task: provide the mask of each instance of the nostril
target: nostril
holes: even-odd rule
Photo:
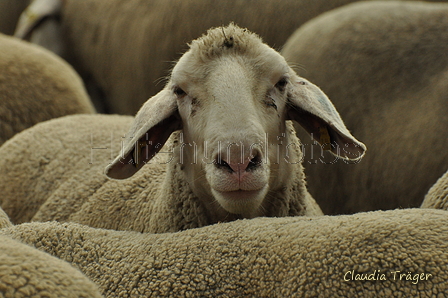
[[[227,170],[231,173],[235,172],[234,171],[231,167],[226,161],[222,160],[218,160],[215,164],[216,168],[220,169]]]
[[[245,170],[248,171],[250,171],[254,170],[260,166],[262,161],[261,156],[261,154],[258,150],[255,155],[249,162]]]

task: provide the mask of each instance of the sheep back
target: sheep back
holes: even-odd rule
[[[346,216],[260,218],[223,223],[176,233],[154,234],[96,229],[72,223],[30,223],[3,229],[0,233],[34,246],[73,264],[98,285],[106,296],[201,296],[216,297],[220,296],[239,297],[358,297],[361,293],[365,297],[440,297],[448,293],[448,273],[446,269],[448,258],[448,220],[447,211],[441,210],[407,209],[409,210],[378,211]],[[356,280],[362,278],[371,280]]]
[[[434,184],[426,195],[422,204],[420,208],[428,208],[441,209],[448,210],[448,171],[443,176],[439,178],[435,184]]]
[[[23,131],[6,142],[0,149],[4,155],[0,162],[4,165],[0,171],[0,187],[2,194],[0,201],[2,207],[14,223],[30,221],[43,204],[55,201],[57,215],[54,219],[64,220],[73,212],[82,206],[108,179],[101,173],[105,164],[120,151],[120,139],[124,135],[126,128],[134,118],[129,116],[77,115],[71,115],[40,123],[29,129]]]
[[[0,292],[2,297],[102,297],[97,286],[80,272],[67,263],[37,249],[21,243],[6,236],[0,236]]]
[[[40,47],[0,33],[0,145],[15,134],[39,122],[70,114],[93,113],[94,109],[81,80],[71,66],[55,55]]]

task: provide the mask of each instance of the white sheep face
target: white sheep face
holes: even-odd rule
[[[241,215],[248,218],[264,215],[270,198],[276,197],[276,192],[294,185],[290,180],[299,179],[297,173],[302,171],[300,144],[286,120],[296,120],[318,140],[328,140],[332,152],[343,158],[358,159],[364,154],[365,146],[354,138],[347,130],[332,104],[319,88],[295,74],[280,54],[262,42],[258,36],[232,24],[226,27],[211,29],[206,35],[192,42],[189,51],[183,55],[174,68],[170,80],[163,90],[146,102],[136,116],[133,126],[129,132],[130,139],[123,152],[105,171],[109,177],[119,179],[128,178],[143,167],[162,146],[153,146],[148,150],[147,143],[164,143],[173,131],[181,129],[180,139],[181,147],[176,160],[181,163],[184,176],[194,193],[204,204],[210,214],[216,218],[224,218],[229,213]]]
[[[266,45],[260,44],[264,48],[263,56],[246,56],[236,55],[229,49],[229,53],[212,59],[206,63],[196,59],[194,53],[189,52],[180,59],[173,71],[170,87],[177,100],[177,104],[183,127],[184,142],[188,144],[189,152],[184,159],[184,170],[194,192],[201,198],[213,198],[228,212],[250,217],[261,215],[260,207],[269,190],[274,191],[283,186],[281,173],[291,173],[290,164],[278,160],[278,155],[283,156],[285,147],[278,146],[280,137],[285,134],[286,85],[290,75],[290,70],[283,57]]]

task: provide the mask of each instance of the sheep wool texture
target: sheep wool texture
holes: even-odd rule
[[[110,180],[104,174],[104,168],[120,151],[123,138],[134,118],[129,116],[107,115],[71,115],[41,123],[13,137],[0,148],[0,186],[0,204],[13,223],[56,220],[74,222],[100,228],[152,232],[156,233],[171,232],[204,226],[212,223],[201,204],[183,177],[183,172],[179,170],[180,164],[174,161],[167,165],[167,161],[177,147],[172,147],[169,139],[161,153],[133,177],[125,180]],[[289,202],[277,201],[271,208],[281,216],[308,215],[321,215],[320,208],[309,195],[299,200],[293,199]],[[27,156],[27,160],[20,160],[19,156]],[[165,179],[165,175],[170,175],[171,179]],[[300,190],[292,189],[286,193]],[[27,146],[32,143],[32,147]]]
[[[39,122],[71,114],[88,114],[96,112],[88,96],[81,79],[70,65],[57,56],[43,48],[0,33],[0,145],[17,133]]]
[[[0,297],[8,298],[45,297],[72,297],[85,298],[102,297],[97,286],[85,276],[66,262],[54,257],[35,248],[21,243],[6,236],[2,235],[0,238]]]
[[[32,128],[18,134],[4,144],[0,150],[6,154],[0,161],[4,166],[0,171],[0,187],[2,191],[0,198],[0,205],[13,223],[29,222],[44,203],[53,201],[60,213],[53,219],[62,220],[67,220],[68,215],[78,209],[96,193],[103,195],[101,188],[108,179],[102,172],[104,166],[118,154],[122,138],[134,118],[129,116],[83,115],[75,115],[52,120],[38,124]],[[128,200],[120,199],[128,193],[135,192],[141,188],[133,188],[131,184],[124,187],[114,184],[118,192],[118,197],[125,205],[129,204]],[[107,191],[104,195],[107,208],[114,208]],[[125,216],[120,212],[115,212],[117,217],[113,218],[119,224],[118,217],[120,213],[123,221],[130,213]],[[152,178],[147,179],[160,179],[157,170]],[[22,158],[27,150],[26,159]],[[117,211],[121,206],[116,206]],[[33,143],[32,147],[27,145]]]
[[[447,84],[448,60],[448,3],[374,1],[354,3],[328,12],[306,23],[293,34],[283,48],[282,54],[290,65],[294,65],[296,71],[320,87],[332,101],[352,133],[365,142],[369,149],[365,157],[358,164],[347,164],[327,154],[314,151],[318,146],[311,147],[309,142],[298,132],[308,154],[304,160],[309,191],[319,204],[325,214],[346,214],[374,210],[419,207],[429,189],[446,170],[448,162],[446,128],[448,124]]]
[[[222,223],[175,233],[155,234],[97,229],[71,223],[28,223],[0,230],[0,234],[6,235],[40,249],[72,264],[98,285],[105,297],[349,297],[446,297],[448,293],[448,221],[447,210],[408,209],[406,210],[379,211],[346,216],[259,218]]]
[[[420,208],[430,208],[448,210],[448,172],[446,172],[432,187],[427,194]]]

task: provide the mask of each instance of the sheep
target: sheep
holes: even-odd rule
[[[32,13],[27,15],[40,15],[40,18],[33,18],[36,22],[24,22],[17,31],[18,37],[24,37],[39,30],[39,26],[33,31],[36,24],[46,24],[38,21],[48,16],[60,16],[63,41],[54,41],[58,44],[65,45],[64,56],[75,68],[84,79],[98,110],[105,113],[114,113],[134,115],[145,101],[162,89],[162,85],[152,84],[166,77],[170,61],[176,61],[185,49],[185,43],[200,35],[208,28],[223,25],[232,21],[261,35],[266,42],[273,47],[281,47],[294,30],[306,21],[328,10],[356,1],[357,0],[264,0],[252,1],[230,0],[224,1],[202,0],[126,0],[105,1],[99,0],[34,0],[43,3],[34,7],[41,7],[47,4],[53,5],[55,1],[63,2],[53,10],[48,10],[46,14]]]
[[[17,133],[39,122],[69,114],[82,113],[95,113],[94,108],[86,92],[81,79],[76,73],[71,66],[52,53],[40,47],[0,33],[0,145]]]
[[[310,192],[326,214],[346,214],[372,210],[418,207],[427,191],[445,171],[448,163],[446,129],[448,122],[447,96],[448,50],[448,4],[409,2],[379,2],[355,3],[324,14],[309,22],[297,30],[286,43],[281,53],[291,65],[302,65],[295,69],[299,75],[304,75],[320,87],[331,98],[348,127],[361,139],[369,140],[369,154],[359,164],[334,162],[334,158],[318,151],[313,153],[309,146],[305,146],[309,154],[304,158],[305,171],[308,177]]]
[[[440,210],[409,209],[404,210],[378,211],[352,215],[307,217],[260,218],[222,223],[175,233],[155,234],[97,229],[73,223],[27,223],[1,230],[0,233],[40,249],[72,264],[98,285],[105,297],[326,297],[446,297],[448,290],[448,240],[448,211]]]
[[[367,147],[349,133],[330,101],[319,88],[294,73],[279,53],[263,43],[257,35],[230,23],[227,27],[212,28],[203,36],[190,44],[190,48],[177,63],[165,88],[146,102],[131,123],[131,117],[99,115],[70,116],[40,124],[10,140],[0,150],[0,191],[4,193],[2,206],[13,222],[50,220],[71,221],[95,227],[122,230],[133,230],[157,233],[170,232],[238,219],[264,216],[321,215],[321,210],[306,190],[301,159],[300,142],[296,136],[290,120],[296,121],[337,156],[349,160],[361,159]],[[116,148],[98,154],[89,166],[88,161],[92,148]],[[123,141],[121,148],[115,137],[110,135],[110,131],[118,133]],[[16,163],[17,156],[27,156],[27,162]],[[119,127],[131,127],[124,138]],[[145,169],[127,181],[117,181],[134,176],[141,168]],[[107,162],[106,173],[111,180],[101,173]],[[155,162],[152,157],[160,150],[159,157]],[[3,164],[8,164],[8,171],[4,170]],[[32,140],[33,147],[25,146]],[[110,154],[118,156],[111,161]],[[32,157],[31,151],[40,153]]]
[[[0,0],[0,33],[9,35],[13,35],[19,18],[21,14],[26,8],[30,4],[30,0]]]
[[[434,184],[426,195],[422,203],[421,208],[428,208],[441,209],[448,210],[448,171],[443,176],[439,178],[435,184]]]
[[[29,246],[2,235],[0,238],[0,296],[5,298],[14,297],[102,297],[97,286],[80,272],[65,262]]]

